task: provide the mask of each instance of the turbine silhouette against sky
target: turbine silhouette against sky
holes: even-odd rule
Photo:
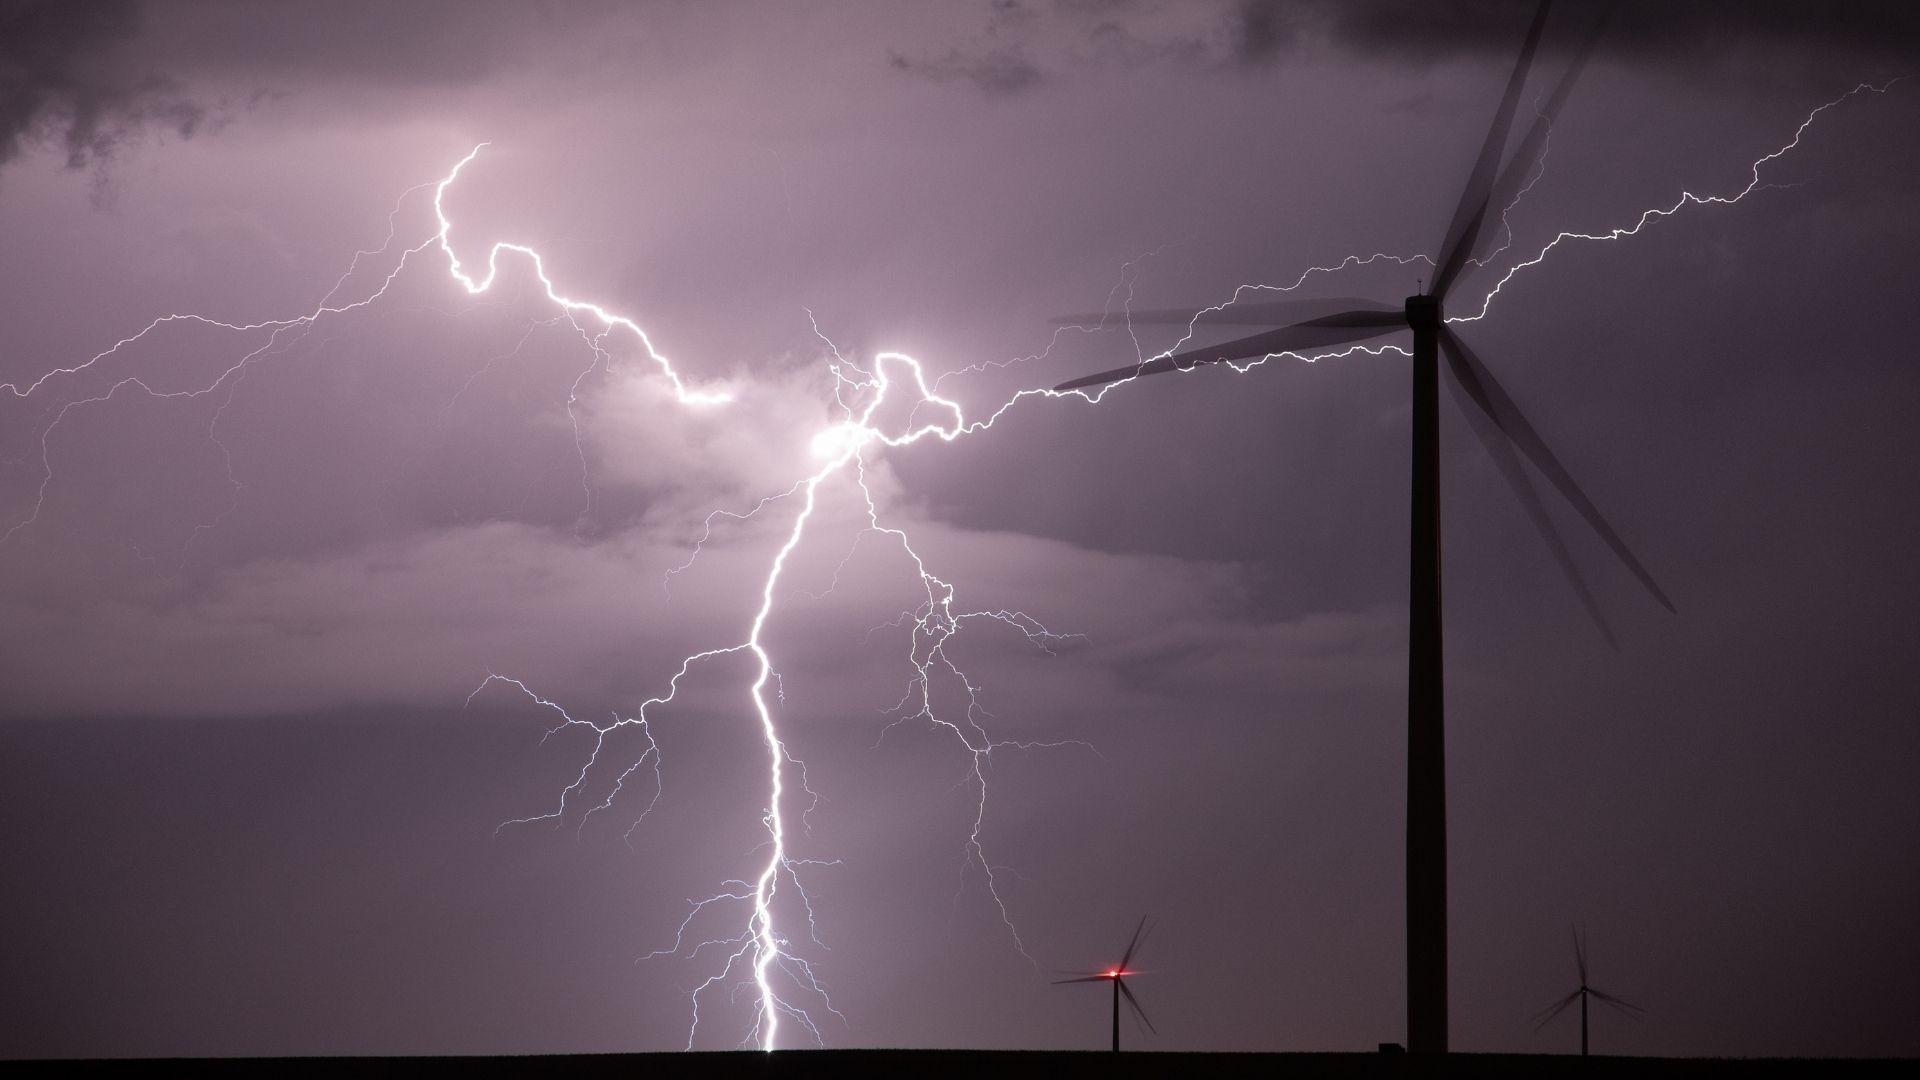
[[[1539,1012],[1534,1019],[1535,1030],[1539,1031],[1577,1000],[1580,1006],[1580,1054],[1585,1057],[1589,1054],[1588,1009],[1588,997],[1599,1000],[1631,1019],[1636,1018],[1645,1011],[1639,1007],[1588,985],[1588,972],[1584,936],[1577,927],[1573,931],[1575,955],[1579,980],[1577,989]]]
[[[1478,356],[1448,327],[1441,305],[1468,268],[1480,265],[1493,234],[1487,220],[1516,198],[1597,38],[1605,16],[1592,27],[1505,168],[1501,167],[1509,130],[1552,4],[1542,0],[1434,262],[1435,274],[1426,291],[1406,298],[1401,310],[1365,300],[1306,302],[1347,308],[1255,335],[1169,355],[1065,382],[1055,390],[1068,391],[1205,365],[1335,346],[1411,329],[1413,385],[1406,878],[1408,1047],[1415,1052],[1444,1052],[1448,1045],[1444,722],[1442,652],[1438,411],[1439,355],[1444,353],[1469,421],[1610,646],[1615,639],[1519,459],[1523,454],[1585,520],[1663,607],[1673,612],[1673,604],[1583,491]],[[1274,324],[1300,316],[1301,302],[1283,301],[1129,316],[1140,321]]]
[[[1120,1004],[1123,995],[1135,1016],[1151,1033],[1155,1030],[1124,979],[1141,973],[1129,968],[1147,927],[1147,920],[1144,915],[1119,963],[1103,971],[1071,973],[1079,977],[1056,980],[1055,985],[1106,981],[1113,985],[1111,1028],[1111,1050],[1119,1052]]]

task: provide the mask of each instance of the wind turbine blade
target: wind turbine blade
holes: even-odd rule
[[[1160,922],[1153,922],[1147,921],[1145,930],[1140,930],[1140,940],[1127,950],[1127,960],[1132,961],[1140,956],[1140,945],[1146,944],[1146,940],[1154,935],[1154,930],[1160,929]],[[1125,965],[1119,965],[1119,970],[1126,970],[1133,966],[1130,962]],[[1140,972],[1133,972],[1134,975]]]
[[[1614,3],[1608,3],[1588,33],[1543,107],[1529,128],[1507,166],[1493,186],[1487,205],[1487,214],[1504,214],[1518,196],[1523,183],[1541,154],[1553,124],[1585,67],[1612,14]],[[1469,255],[1474,261],[1483,257],[1496,230],[1483,227]],[[1457,285],[1460,275],[1472,272],[1464,266],[1452,281]]]
[[[1076,983],[1111,981],[1111,977],[1104,974],[1098,975],[1057,980],[1052,981],[1052,985],[1062,985]]]
[[[1635,1018],[1646,1013],[1644,1009],[1636,1005],[1614,996],[1589,987],[1587,992],[1594,998],[1613,1007],[1624,1014]]]
[[[1541,0],[1491,126],[1472,170],[1435,263],[1437,269],[1430,293],[1442,298],[1475,243],[1483,223],[1513,117],[1534,54],[1537,48],[1552,0]]]
[[[1126,999],[1133,1012],[1143,1024],[1145,1024],[1149,1032],[1157,1034],[1156,1030],[1128,986],[1121,980],[1118,984],[1122,994]]]
[[[1143,916],[1125,952],[1117,970],[1125,972],[1147,927],[1147,917]]]
[[[1554,525],[1532,481],[1526,472],[1508,437],[1484,409],[1473,372],[1465,366],[1451,337],[1444,335],[1439,339],[1454,376],[1453,385],[1472,400],[1462,403],[1462,411],[1570,584],[1584,608],[1610,647],[1618,650],[1617,640],[1562,537]],[[1580,968],[1584,982],[1584,959]]]
[[[1464,369],[1472,374],[1472,379],[1461,378],[1461,385],[1495,423],[1533,463],[1578,512],[1655,599],[1669,612],[1676,612],[1673,603],[1564,467],[1477,355],[1447,327],[1442,327],[1440,340],[1452,363],[1457,363],[1456,376]]]
[[[1360,311],[1344,312],[1219,344],[1198,348],[1071,380],[1054,387],[1057,393],[1149,375],[1188,370],[1198,366],[1272,354],[1317,349],[1380,336],[1406,327],[1402,311]]]
[[[1537,1013],[1533,1021],[1536,1032],[1545,1026],[1579,998],[1580,992],[1576,990],[1560,1000]]]
[[[1578,971],[1580,982],[1584,987],[1588,977],[1584,939],[1577,925],[1572,930]]]
[[[1197,319],[1200,325],[1277,325],[1293,323],[1339,312],[1344,309],[1387,312],[1396,310],[1364,298],[1341,297],[1320,299],[1294,299],[1248,303],[1231,302],[1226,305],[1107,313],[1086,313],[1056,317],[1051,322],[1062,325],[1157,324],[1193,324]]]

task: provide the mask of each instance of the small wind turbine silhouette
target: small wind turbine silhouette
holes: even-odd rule
[[[1605,14],[1592,28],[1504,169],[1502,163],[1510,128],[1551,4],[1541,1],[1438,253],[1433,278],[1398,308],[1368,300],[1288,301],[1130,314],[1131,321],[1276,325],[1280,328],[1063,382],[1055,390],[1069,391],[1151,375],[1289,352],[1324,348],[1409,330],[1412,334],[1412,456],[1406,884],[1408,1049],[1442,1054],[1448,1048],[1446,826],[1441,597],[1438,360],[1443,352],[1469,421],[1609,646],[1616,641],[1520,460],[1523,454],[1664,608],[1674,611],[1672,603],[1476,354],[1447,324],[1441,303],[1463,274],[1480,265],[1495,230],[1487,224],[1517,196],[1605,22]]]
[[[1588,997],[1606,1003],[1632,1020],[1645,1012],[1640,1007],[1589,986],[1584,934],[1576,927],[1573,933],[1579,985],[1576,990],[1541,1011],[1534,1018],[1536,1031],[1541,1030],[1577,999],[1580,1005],[1580,1054],[1585,1057],[1589,1054],[1588,1011]]]
[[[1140,973],[1129,968],[1147,927],[1147,919],[1143,917],[1119,963],[1103,971],[1070,973],[1079,976],[1055,981],[1054,985],[1107,981],[1113,984],[1113,996],[1111,1034],[1111,1050],[1119,1052],[1120,1004],[1122,995],[1137,1018],[1151,1032],[1156,1031],[1132,992],[1125,983],[1126,978]]]

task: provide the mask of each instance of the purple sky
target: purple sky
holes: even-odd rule
[[[727,951],[639,959],[671,945],[689,904],[766,865],[766,754],[750,653],[696,664],[646,730],[579,728],[499,682],[468,698],[490,670],[597,724],[666,693],[683,656],[742,644],[800,497],[711,519],[794,487],[827,462],[809,450],[841,418],[830,338],[848,364],[904,378],[910,357],[980,421],[1026,390],[1131,361],[1125,329],[1055,331],[1060,313],[1226,301],[1239,284],[1293,285],[1313,266],[1432,253],[1481,137],[1531,6],[1001,0],[990,5],[0,4],[0,1056],[670,1050],[688,1043],[689,994]],[[1649,208],[1680,210],[1613,241],[1567,239],[1461,328],[1675,600],[1662,612],[1563,503],[1552,506],[1618,635],[1608,650],[1454,405],[1442,405],[1454,1044],[1460,1050],[1547,1051],[1574,1045],[1566,1018],[1537,1034],[1529,1017],[1574,986],[1569,924],[1586,928],[1596,985],[1644,1007],[1593,1018],[1598,1049],[1632,1054],[1920,1054],[1919,407],[1909,334],[1920,80],[1847,94],[1906,73],[1920,17],[1896,4],[1626,4],[1562,116],[1497,267],[1468,278],[1448,302],[1471,315],[1507,269],[1564,231],[1631,230]],[[988,429],[861,452],[866,491],[961,612],[1019,611],[1063,635],[1046,651],[1005,621],[967,620],[947,647],[978,698],[972,726],[962,686],[944,667],[932,719],[889,713],[915,674],[902,614],[926,589],[899,535],[870,531],[850,468],[816,488],[759,639],[780,677],[767,688],[790,764],[781,808],[817,938],[782,876],[777,927],[839,1015],[776,980],[831,1046],[1097,1047],[1105,995],[1049,977],[1108,962],[1142,913],[1158,920],[1135,985],[1166,1049],[1364,1049],[1403,1037],[1402,863],[1409,382],[1404,354],[1277,359],[1124,385],[1088,401],[1026,396]],[[555,308],[524,257],[502,255],[500,280],[472,296],[429,242],[374,302],[273,331],[154,319],[191,312],[230,325],[292,319],[381,291],[436,233],[432,186],[482,140],[491,142],[446,191],[451,245],[477,273],[492,243],[526,243],[559,288],[642,325],[688,386],[733,399],[689,406],[631,335]],[[1297,294],[1399,301],[1431,270],[1424,262],[1307,275]],[[756,993],[725,977],[700,997],[699,1047],[750,1040]],[[1592,9],[1569,3],[1550,24],[1535,89],[1550,87]],[[872,419],[894,437],[941,411],[891,398]],[[740,933],[750,909],[712,907],[686,943]],[[1181,328],[1138,327],[1138,348],[1173,345]]]

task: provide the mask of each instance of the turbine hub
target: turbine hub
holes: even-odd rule
[[[1423,294],[1407,297],[1405,301],[1405,312],[1409,325],[1416,329],[1435,330],[1439,328],[1443,320],[1439,297]]]

